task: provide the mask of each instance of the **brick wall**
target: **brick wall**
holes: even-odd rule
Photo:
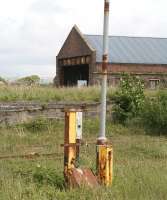
[[[111,85],[115,86],[116,85],[119,83],[120,74],[124,72],[127,73],[134,74],[137,76],[141,77],[142,80],[144,80],[146,88],[147,87],[151,86],[149,85],[149,81],[152,80],[159,80],[161,85],[166,87],[167,79],[167,65],[153,65],[135,64],[109,64],[108,67],[108,84]],[[100,76],[98,75],[94,75],[94,82],[97,84],[101,83],[100,82]],[[101,63],[98,63],[97,62],[95,71],[98,72],[102,71],[101,70]]]
[[[167,75],[167,65],[152,65],[136,64],[109,64],[108,67],[108,72],[116,73],[121,72],[138,73],[166,73]],[[96,68],[97,71],[100,71],[101,69],[101,64],[99,63],[97,63]]]

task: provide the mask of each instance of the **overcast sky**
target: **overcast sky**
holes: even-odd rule
[[[84,34],[102,34],[103,10],[103,6],[104,0],[0,0],[0,76],[13,77],[20,76],[24,76],[32,74],[37,74],[44,77],[54,77],[56,68],[55,63],[55,57],[73,25],[76,24]],[[111,0],[110,27],[110,35],[150,36],[155,37],[167,37],[167,0]]]

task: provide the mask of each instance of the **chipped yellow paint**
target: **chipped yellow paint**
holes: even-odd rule
[[[98,178],[100,183],[104,185],[109,186],[112,184],[113,174],[113,150],[111,145],[98,145],[97,148],[98,153],[97,154],[97,162]]]
[[[68,135],[69,139],[69,144],[75,144],[76,142],[76,112],[70,112],[68,113],[69,115],[69,131]],[[74,168],[74,163],[76,159],[76,146],[69,146],[68,157],[69,158],[68,161],[68,167],[69,169]]]

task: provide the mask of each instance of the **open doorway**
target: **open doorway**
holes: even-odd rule
[[[76,86],[78,85],[78,81],[86,81],[88,86],[89,82],[88,84],[89,78],[89,65],[87,64],[83,64],[85,65],[80,65],[68,66],[64,66],[62,67],[64,78],[64,86]]]

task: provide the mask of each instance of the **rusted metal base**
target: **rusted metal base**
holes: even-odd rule
[[[68,175],[68,187],[71,188],[77,187],[86,186],[93,188],[98,187],[99,185],[99,184],[96,177],[91,170],[87,168],[83,169],[77,168],[75,168],[71,170],[71,174]]]
[[[103,185],[108,186],[112,185],[113,175],[113,149],[111,144],[103,144],[101,145],[97,144],[97,174],[99,183]]]

